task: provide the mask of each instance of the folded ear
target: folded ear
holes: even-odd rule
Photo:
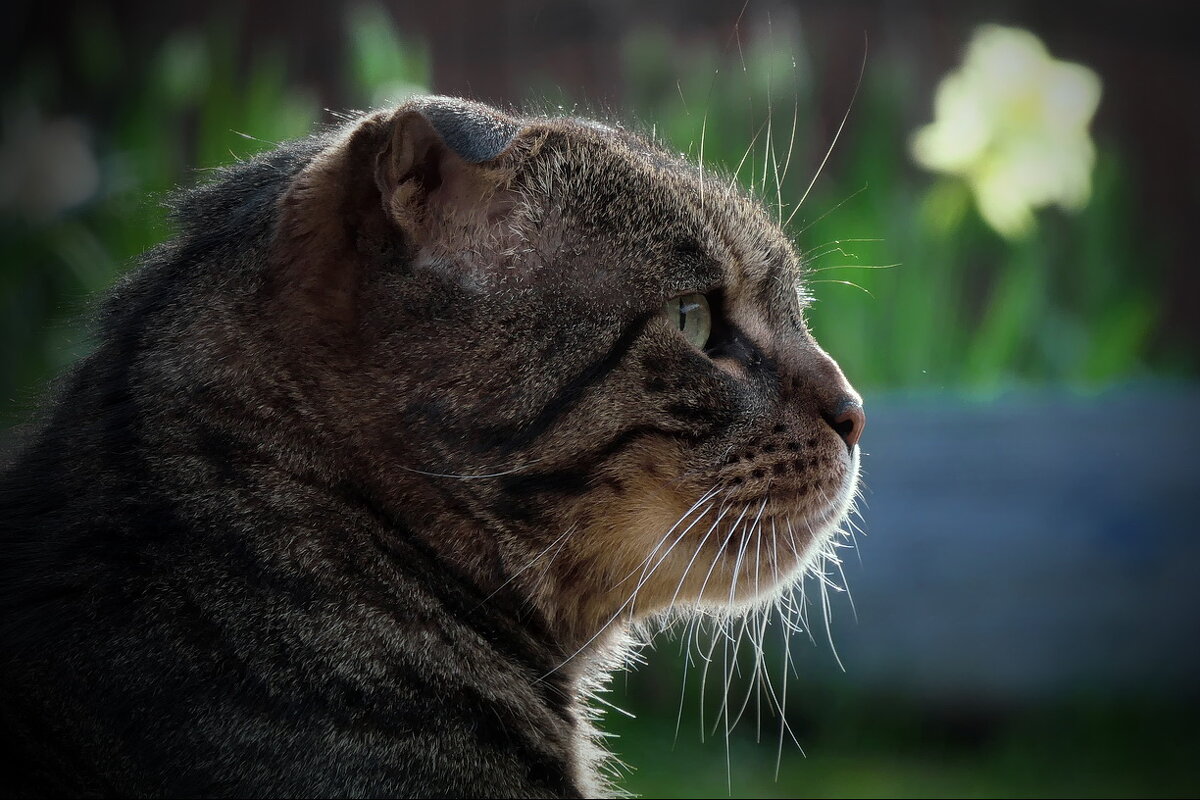
[[[302,316],[346,323],[355,320],[360,282],[372,264],[395,264],[431,247],[438,251],[437,263],[477,270],[485,265],[464,262],[464,253],[495,253],[505,248],[497,237],[503,217],[514,205],[508,186],[514,174],[516,159],[508,157],[521,124],[484,105],[449,98],[429,97],[412,101],[391,112],[377,112],[361,119],[311,160],[284,193],[271,249],[270,291],[288,308]]]
[[[398,118],[416,115],[422,117],[448,147],[464,161],[475,164],[491,161],[499,157],[509,146],[520,129],[517,121],[485,105],[454,98],[433,96],[414,99],[397,114]],[[396,133],[403,133],[397,125]]]
[[[510,205],[503,191],[510,175],[503,158],[521,127],[515,120],[481,104],[441,97],[426,97],[399,108],[390,121],[387,139],[376,160],[376,182],[388,214],[413,243],[420,246],[447,236],[461,235],[491,222]]]

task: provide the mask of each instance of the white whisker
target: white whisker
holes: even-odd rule
[[[793,212],[785,223],[784,227],[790,224],[792,218],[796,212],[804,203],[824,168],[838,141],[852,110],[864,76],[867,60],[867,46],[864,38],[864,52],[856,85],[846,111],[831,142],[829,147],[817,170]]]
[[[507,470],[482,474],[466,474],[440,473],[416,469],[402,465],[397,465],[402,469],[409,472],[425,476],[451,479],[466,480],[494,478],[515,474],[528,469],[534,465],[546,460],[545,458],[537,458],[524,465]]]
[[[643,572],[638,581],[643,581],[646,575],[646,567],[662,545],[675,529],[702,504],[716,496],[721,490],[717,487],[713,487],[702,495],[668,530],[660,539],[657,545],[643,561],[618,582],[614,584],[613,588],[619,586],[631,577],[641,567]],[[676,544],[702,517],[711,508],[711,504],[704,508],[699,517],[690,524],[680,535],[676,540]]]
[[[479,602],[472,610],[473,612],[486,603],[499,592],[519,576],[535,564],[552,548],[557,544],[561,550],[562,544],[565,544],[566,538],[575,528],[574,523],[568,528],[545,548],[536,555],[527,564],[517,571]],[[551,563],[557,555],[558,550],[551,558]]]

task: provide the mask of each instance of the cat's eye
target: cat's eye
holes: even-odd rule
[[[664,310],[670,323],[681,331],[687,340],[698,348],[703,349],[708,340],[712,326],[711,310],[707,299],[703,294],[693,293],[671,299],[665,305]]]

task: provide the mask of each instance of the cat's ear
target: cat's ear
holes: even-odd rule
[[[469,267],[488,269],[481,255],[501,252],[506,244],[496,237],[515,202],[509,187],[516,168],[510,152],[521,125],[513,119],[478,103],[434,97],[412,101],[396,110],[367,115],[330,142],[294,179],[280,201],[280,211],[271,246],[268,287],[285,307],[328,320],[353,321],[358,281],[369,264],[394,264],[432,246],[444,253],[479,253]],[[455,259],[432,259],[442,265]]]
[[[431,96],[404,105],[387,122],[387,134],[375,162],[375,181],[389,217],[417,247],[494,222],[511,204],[505,189],[511,173],[505,157],[521,127],[516,120],[478,103]]]

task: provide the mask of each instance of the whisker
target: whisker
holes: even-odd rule
[[[850,114],[862,84],[867,61],[867,52],[866,39],[864,33],[864,52],[856,85],[846,111],[840,123],[833,139],[817,170],[797,205],[796,210],[802,207],[804,203],[824,168],[838,141]],[[792,221],[790,216],[784,227]]]
[[[621,615],[624,610],[634,604],[639,590],[645,581],[642,582],[633,591],[610,618],[594,634],[569,656],[552,669],[537,678],[536,682],[540,682],[567,664],[582,652],[610,627]]]
[[[886,240],[881,237],[852,237],[832,240],[812,247],[802,252],[802,257],[807,260],[811,258],[811,254],[819,250],[832,246],[838,246],[849,243],[879,243]]]
[[[589,698],[601,703],[606,706],[631,719],[637,719],[636,715],[628,710],[624,709],[605,699],[597,693],[594,692],[589,695]]]
[[[613,589],[619,586],[630,578],[641,566],[643,579],[646,573],[645,569],[658,550],[676,528],[703,503],[715,497],[721,491],[719,487],[714,486],[697,500],[668,530],[660,539],[659,542],[651,552],[642,562],[619,581],[613,585]],[[691,527],[702,518],[705,513],[711,508],[711,504],[702,511],[700,516],[682,532],[676,542],[684,536]]]
[[[792,661],[790,651],[791,637],[787,630],[787,626],[782,626],[783,636],[784,661],[781,692],[780,711],[780,729],[775,776],[776,783],[778,781],[782,757],[782,752],[785,732],[789,735],[803,755],[804,751],[798,740],[788,724],[785,713],[787,701],[787,680],[790,668],[795,669]]]
[[[769,698],[773,696],[770,679],[762,668],[763,660],[762,642],[769,619],[769,611],[772,606],[754,610],[751,615],[760,617],[750,629],[758,632],[758,638],[754,655],[754,666],[749,687],[736,716],[731,723],[731,728],[735,728],[747,709],[752,695],[761,701],[761,690],[764,678],[769,691]],[[756,715],[759,720],[758,734],[761,735],[761,710],[756,702]]]
[[[668,605],[669,608],[673,608],[679,593],[690,571],[693,564],[702,550],[705,543],[724,517],[728,512],[728,507],[723,507],[717,518],[712,524],[699,543],[695,553],[685,568],[675,591]],[[703,587],[700,594],[698,600],[702,597]]]
[[[696,550],[683,571],[675,591],[668,605],[669,610],[674,608],[677,597],[703,547],[729,511],[729,507],[723,504],[719,510],[716,518],[697,545]],[[703,618],[697,614],[694,625],[689,626],[690,633],[685,641],[685,667],[684,682],[682,687],[674,741],[677,741],[682,715],[683,702],[686,695],[686,668],[692,657],[692,643],[697,643],[697,637]],[[703,730],[703,716],[704,694],[702,680],[700,700],[701,726]],[[705,658],[703,654],[697,650],[697,656]]]
[[[881,270],[892,269],[903,265],[899,262],[882,265],[867,265],[851,264],[833,265],[807,270],[808,274],[812,274],[824,271],[846,269]]]
[[[687,671],[691,660],[690,643],[690,636],[694,634],[702,617],[696,615],[687,625],[685,629],[685,634],[689,639],[689,641],[685,641],[686,653],[684,660],[683,676],[680,693],[680,698],[678,707],[676,724],[672,744],[672,750],[677,742],[680,729],[687,684]],[[694,620],[695,625],[691,624]]]
[[[728,602],[731,609],[735,595],[737,582],[741,572],[741,565],[750,537],[760,538],[755,536],[755,531],[759,529],[762,512],[767,506],[768,498],[764,497],[762,504],[750,526],[748,532],[744,534],[735,563]],[[728,697],[731,684],[731,677],[729,668],[727,663],[724,690],[724,699],[722,712],[726,723],[725,730],[726,741],[728,741],[729,730],[737,724],[730,725],[728,709]],[[742,638],[747,629],[748,621],[747,617],[743,617],[742,625],[734,645],[733,659],[735,668],[737,667],[737,656]],[[718,722],[722,718],[718,716]],[[715,734],[715,723],[713,731]]]
[[[648,574],[644,569],[643,574],[634,590],[634,595],[638,592],[663,563],[675,547],[688,533],[692,528],[702,520],[704,516],[711,507],[711,504],[705,507],[704,511],[683,530],[662,555],[652,568],[650,568]],[[633,610],[632,605],[630,611],[631,617]],[[668,609],[672,606],[668,605]]]
[[[768,183],[768,170],[770,163],[770,157],[773,151],[772,133],[773,123],[773,107],[771,93],[771,84],[772,74],[771,65],[768,65],[767,78],[767,96],[766,100],[767,122],[766,135],[764,139],[764,157],[761,184],[763,188],[764,201]]]
[[[801,236],[813,226],[839,209],[848,202],[867,189],[869,184],[865,184],[853,192],[843,200],[814,219],[809,222],[802,228],[795,233],[797,237]],[[797,205],[790,216],[785,222],[783,227],[785,228],[790,224],[792,219],[799,209],[801,205]]]
[[[841,576],[843,589],[849,602],[854,620],[858,622],[856,607],[848,584],[841,560],[835,557],[831,558]]]
[[[753,681],[755,689],[756,727],[756,742],[761,742],[761,687],[762,679],[760,673],[763,656],[763,648],[766,622],[769,618],[769,614],[764,610],[763,617],[764,622],[757,641],[755,649],[755,676]],[[756,538],[755,563],[755,597],[760,596],[760,585],[759,578],[761,563],[760,557],[764,538],[761,534]],[[771,523],[773,531],[775,522],[773,517]],[[738,723],[735,719],[734,726]]]
[[[732,610],[738,581],[741,570],[741,564],[758,517],[751,524],[749,530],[743,528],[741,541],[733,569],[731,582],[727,604],[727,609]],[[725,724],[725,736],[727,744],[730,730],[728,712],[728,696],[731,683],[731,673],[729,657],[729,639],[724,643],[725,667],[725,677],[722,707],[714,723],[712,733],[715,733],[716,727],[724,716]],[[734,643],[733,654],[733,664],[735,668],[737,655],[741,640],[746,630],[746,618],[743,617],[741,627]],[[758,513],[759,517],[766,502],[765,498],[763,504]]]
[[[733,176],[727,189],[732,190],[740,176],[741,170],[746,160],[750,155],[759,137],[766,125],[766,121],[760,125],[752,138],[750,143],[733,173]]]
[[[514,573],[494,590],[484,598],[475,606],[471,610],[472,613],[486,603],[519,576],[536,563],[552,548],[557,544],[561,547],[560,542],[565,545],[566,537],[576,528],[574,523],[561,534],[539,553],[528,563],[523,567]]]
[[[815,639],[812,633],[812,628],[809,622],[807,612],[806,584],[802,579],[798,584],[800,596],[797,612],[800,619],[802,628],[812,643],[815,645]],[[793,556],[799,559],[800,553],[800,549],[796,543],[794,530],[790,518],[787,522],[788,535],[792,548]],[[806,570],[812,570],[810,565]]]
[[[794,152],[794,147],[798,123],[799,99],[797,90],[793,88],[793,117],[788,146],[787,154],[783,168],[782,176],[777,178],[777,186],[786,180]],[[796,70],[794,53],[792,59],[793,70]],[[781,214],[778,224],[780,228],[786,227],[782,224]],[[779,204],[781,212],[783,205],[781,199]]]
[[[825,572],[825,567],[828,554],[823,550],[818,553],[821,563],[821,567],[813,572],[818,578],[823,619],[828,641],[836,662],[841,670],[845,673],[845,668],[838,654],[832,638],[831,609],[827,588],[831,584]],[[812,530],[810,525],[806,522],[811,537],[815,538],[815,534]],[[828,502],[823,491],[819,490],[822,498]]]
[[[870,291],[860,285],[848,280],[824,279],[820,279],[818,280],[808,281],[809,284],[824,283],[842,284],[856,288],[862,291],[875,300],[875,297]]]
[[[704,713],[707,694],[707,674],[718,639],[718,633],[724,635],[725,618],[721,617],[714,617],[714,628],[708,652],[703,658],[704,664],[702,669],[700,685],[700,736],[702,743],[705,739]],[[718,631],[718,622],[720,626]]]
[[[420,470],[402,465],[397,465],[403,470],[424,476],[464,480],[481,479],[501,477],[521,472],[547,459],[543,457],[532,460],[523,466],[503,471],[484,474],[466,474],[440,473]]]
[[[705,589],[709,580],[728,544],[733,535],[737,530],[742,520],[749,509],[749,504],[744,508],[742,513],[733,524],[728,535],[717,550],[714,560],[707,573],[697,596],[698,601],[702,602]]]
[[[710,567],[701,586],[697,599],[702,602],[707,583],[726,549],[730,540],[739,527],[749,509],[748,503],[730,528],[729,534],[717,549]],[[701,704],[701,740],[704,740],[704,727],[703,715],[706,692],[708,670],[717,641],[715,634],[706,657],[702,673],[700,690]],[[725,631],[726,618],[722,616],[720,632],[725,637],[727,646],[728,635]]]

